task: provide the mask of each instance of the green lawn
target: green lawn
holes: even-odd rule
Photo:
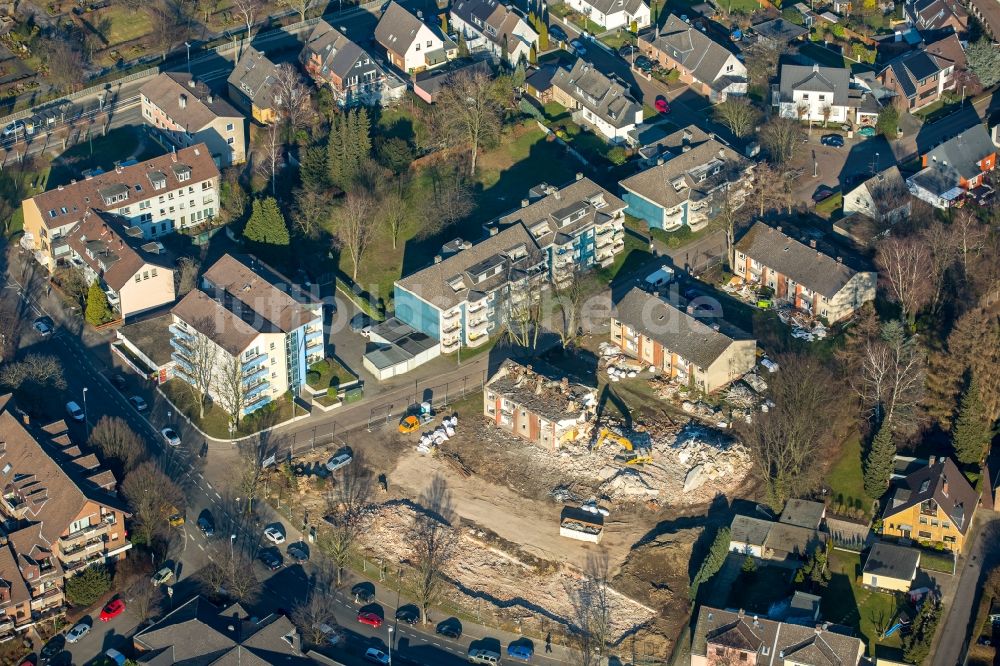
[[[310,366],[307,376],[307,382],[310,387],[317,389],[328,388],[332,388],[336,389],[339,385],[355,380],[356,376],[340,363],[337,359],[330,357],[316,363]]]
[[[624,249],[616,256],[612,265],[605,268],[599,268],[595,273],[596,277],[606,283],[614,279],[626,265],[641,265],[645,263],[651,258],[648,245],[633,234],[626,231],[624,235]]]
[[[898,632],[886,639],[880,639],[881,634],[891,625],[900,608],[895,597],[886,593],[866,590],[859,585],[861,563],[859,554],[840,550],[833,550],[830,559],[830,568],[832,579],[822,594],[821,611],[823,620],[854,628],[868,647],[868,656],[874,656],[877,645],[879,656],[890,657],[889,653],[898,652],[900,647],[900,637]]]
[[[195,397],[189,385],[179,379],[172,379],[161,385],[162,390],[177,410],[186,416],[200,429],[210,436],[218,438],[229,438],[229,416],[220,406],[212,404],[205,408],[204,418],[200,418]],[[240,423],[236,435],[241,436],[249,435],[286,420],[292,417],[293,407],[292,403],[282,398],[243,418]],[[298,413],[303,413],[299,408]]]
[[[616,51],[626,44],[636,44],[636,36],[624,29],[622,29],[618,32],[601,37],[600,40],[605,44]]]
[[[113,6],[99,11],[100,16],[98,20],[110,19],[110,28],[104,36],[111,47],[134,40],[149,34],[152,30],[152,25],[149,15],[146,11],[140,11],[132,12],[125,8]]]
[[[867,517],[871,514],[872,498],[868,497],[864,490],[863,475],[861,465],[861,442],[858,433],[853,433],[843,444],[840,456],[829,471],[826,479],[831,491],[831,509],[836,514],[838,505],[864,509]]]
[[[922,548],[920,551],[920,568],[945,573],[951,574],[955,571],[953,555],[947,551],[937,551],[930,549]]]
[[[815,212],[820,215],[824,216],[828,218],[834,215],[834,213],[842,208],[843,204],[843,192],[837,192],[826,199],[816,204],[815,208]]]
[[[742,573],[736,583],[730,590],[728,607],[741,608],[749,612],[766,615],[772,603],[787,598],[792,592],[792,570],[784,567],[760,565],[754,573]]]

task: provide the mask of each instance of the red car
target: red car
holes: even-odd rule
[[[99,617],[102,622],[108,622],[122,613],[126,607],[124,600],[120,599],[114,599],[107,604],[102,610]]]
[[[360,612],[357,617],[357,620],[361,623],[371,626],[378,629],[384,622],[383,618],[373,612]]]

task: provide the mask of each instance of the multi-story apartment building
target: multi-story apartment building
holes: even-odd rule
[[[548,270],[545,254],[523,224],[516,224],[500,232],[496,226],[491,228],[489,237],[474,245],[460,240],[453,241],[444,246],[432,265],[397,281],[394,286],[395,316],[413,328],[440,341],[442,353],[452,353],[463,347],[479,347],[503,329],[504,322],[512,316],[512,311],[524,307],[527,299],[538,298],[538,289],[545,284]]]
[[[124,318],[175,301],[174,258],[159,241],[147,241],[122,217],[102,211],[88,211],[81,222],[69,232],[68,242],[71,249],[69,264],[81,268],[88,285],[97,280],[107,295],[110,305]]]
[[[113,171],[90,174],[22,201],[24,220],[24,243],[33,249],[35,259],[50,271],[70,258],[69,232],[83,221],[88,211],[103,211],[120,216],[132,225],[132,234],[139,234],[147,240],[200,225],[211,220],[218,210],[219,171],[209,151],[202,143],[138,163],[117,166]]]
[[[164,72],[140,88],[140,97],[143,120],[150,129],[151,136],[167,149],[180,149],[200,143],[206,145],[218,167],[225,167],[246,162],[246,120],[243,114],[205,84],[196,80],[191,74],[178,72]]]
[[[850,316],[865,303],[875,299],[876,272],[859,270],[845,264],[842,257],[833,257],[817,249],[814,241],[807,245],[795,240],[780,230],[758,221],[735,245],[734,273],[749,282],[764,285],[774,290],[774,300],[834,323]]]
[[[253,257],[236,257],[227,254],[210,267],[202,277],[201,288],[192,290],[171,310],[172,322],[170,326],[173,367],[173,376],[199,386],[199,378],[210,377],[207,383],[208,393],[228,411],[236,408],[242,417],[290,391],[297,394],[305,384],[308,366],[324,357],[325,350],[322,306],[278,273]],[[241,390],[232,389],[232,377],[241,376]]]
[[[554,450],[565,444],[585,437],[589,439],[596,417],[597,397],[595,388],[571,382],[565,377],[556,377],[554,373],[543,374],[537,366],[528,367],[507,359],[488,381],[484,391],[484,416],[499,427],[545,449]]]
[[[338,104],[344,107],[359,105],[386,105],[401,98],[406,90],[406,84],[398,77],[389,71],[364,49],[321,19],[307,38],[300,57],[303,66],[308,75],[320,85],[329,85]]]
[[[901,480],[890,492],[890,498],[884,510],[881,535],[937,545],[942,543],[945,548],[961,554],[979,502],[979,495],[950,458],[937,459],[931,455],[927,466],[915,471]]]
[[[866,647],[862,640],[836,631],[829,624],[801,624],[788,621],[780,622],[760,616],[747,614],[743,611],[725,610],[704,606],[699,609],[691,646],[691,666],[720,666],[734,664],[747,664],[751,666],[856,666],[861,663]]]
[[[0,503],[4,535],[0,540],[0,578],[9,584],[6,590],[0,589],[0,633],[26,629],[36,622],[61,613],[64,607],[63,582],[94,563],[111,562],[124,558],[131,545],[127,538],[125,520],[128,515],[121,500],[116,497],[116,479],[110,471],[102,468],[95,455],[84,452],[70,441],[63,421],[41,428],[29,425],[27,418],[16,409],[11,395],[0,396],[0,431],[3,435],[3,445],[0,449],[0,477],[4,483]]]
[[[659,296],[635,287],[614,304],[610,328],[610,341],[621,348],[624,353],[656,368],[675,381],[695,387],[706,393],[714,392],[752,370],[756,362],[756,342],[717,319],[710,326],[671,304]]]
[[[625,202],[581,174],[577,174],[576,179],[560,189],[543,183],[531,189],[519,208],[498,218],[495,223],[503,229],[520,223],[527,229],[546,256],[549,268],[549,279],[559,288],[567,284],[576,273],[587,270],[595,266],[608,267],[624,249],[624,220]]]
[[[459,0],[451,5],[450,14],[452,29],[462,35],[470,51],[484,50],[499,58],[504,58],[508,64],[515,65],[520,62],[529,60],[531,48],[537,44],[539,36],[521,13],[511,5],[502,3],[497,0]]]
[[[671,159],[658,158],[658,164],[620,182],[624,199],[628,206],[626,212],[647,222],[650,227],[673,231],[686,225],[697,231],[713,219],[727,206],[738,208],[744,204],[752,186],[753,178],[753,162],[745,159],[732,149],[715,139],[710,139],[681,153]]]

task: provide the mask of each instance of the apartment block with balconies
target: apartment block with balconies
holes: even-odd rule
[[[65,579],[96,563],[111,562],[124,558],[130,548],[125,523],[128,514],[116,492],[117,481],[112,473],[101,466],[95,455],[82,451],[70,438],[63,422],[40,428],[32,425],[16,408],[10,395],[0,397],[0,432],[4,433],[4,446],[0,453],[0,476],[3,486],[0,505],[6,532],[0,543],[0,637],[62,613],[65,605],[63,586]]]
[[[241,416],[255,411],[289,391],[297,394],[305,384],[308,367],[325,357],[325,338],[321,304],[255,257],[224,255],[204,273],[200,289],[191,290],[171,311],[172,319],[170,326],[173,367],[173,376],[194,385],[200,384],[199,377],[209,377],[208,392],[225,410],[239,409]],[[240,392],[231,389],[237,375],[240,380]]]

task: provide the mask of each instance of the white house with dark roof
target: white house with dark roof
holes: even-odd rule
[[[439,31],[438,27],[429,25],[394,0],[387,7],[380,18],[374,33],[375,39],[386,51],[390,63],[408,74],[412,74],[439,66],[458,56],[457,45]]]
[[[357,105],[387,105],[401,98],[406,91],[406,84],[398,77],[384,67],[368,52],[325,21],[320,20],[306,40],[300,59],[307,74],[320,85],[329,85],[338,104],[345,107]]]
[[[785,64],[780,67],[780,75],[773,104],[779,108],[779,112],[782,117],[799,119],[803,121],[843,123],[851,119],[851,103],[849,92],[851,75],[849,69],[842,67],[829,67],[816,64],[809,66]]]
[[[832,323],[847,318],[865,303],[875,299],[876,272],[859,270],[844,263],[843,258],[831,256],[811,245],[801,243],[780,230],[758,221],[735,245],[734,273],[748,282],[764,285],[774,290],[775,301],[825,319]]]
[[[643,122],[643,106],[632,97],[628,86],[616,78],[610,77],[588,62],[578,58],[571,69],[561,67],[557,69],[551,80],[552,99],[572,111],[574,121],[585,123],[593,128],[610,143],[627,143],[636,126]]]
[[[650,365],[677,382],[695,387],[707,393],[714,392],[752,370],[756,362],[756,342],[719,320],[706,323],[690,315],[659,296],[634,287],[613,305],[609,340],[628,355]]]
[[[677,69],[681,81],[692,85],[693,89],[715,101],[723,101],[728,94],[743,95],[747,90],[747,68],[728,47],[718,42],[674,14],[670,14],[662,27],[648,29],[638,35],[638,45],[641,52],[667,69]]]
[[[631,29],[634,22],[639,30],[649,26],[651,14],[649,5],[643,0],[567,0],[566,5],[588,17],[592,21],[607,30],[619,28]]]
[[[753,180],[753,163],[716,139],[709,139],[668,159],[660,156],[656,165],[620,181],[623,197],[628,206],[627,213],[644,220],[653,228],[676,230],[686,225],[697,230],[715,218],[726,203],[737,208],[744,204]]]
[[[506,53],[506,60],[510,65],[529,60],[532,46],[537,44],[539,36],[519,11],[511,5],[502,3],[497,0],[456,0],[450,7],[450,18],[452,30],[462,35],[470,51],[485,50],[497,57],[503,58]]]
[[[908,216],[912,207],[910,193],[897,165],[892,166],[872,176],[843,194],[843,209],[845,216],[854,213],[860,213],[868,216],[881,225],[894,223]]]

